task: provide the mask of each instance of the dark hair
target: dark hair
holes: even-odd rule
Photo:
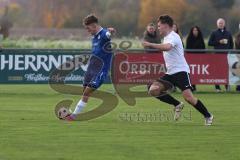
[[[86,16],[83,21],[84,26],[85,25],[89,25],[94,23],[98,23],[98,18],[93,14],[89,14],[91,15]]]
[[[177,34],[181,33],[180,32],[179,27],[177,23],[173,23],[173,27],[175,25],[177,30],[176,31]]]
[[[193,26],[190,31],[188,35],[188,38],[192,40],[195,39],[203,39],[203,36],[201,30],[198,26]],[[198,31],[198,35],[196,38],[195,36],[194,38],[193,31],[195,27]]]
[[[205,45],[202,33],[199,27],[197,26],[193,26],[190,31],[187,37],[186,44],[186,48],[189,49],[205,49]],[[198,34],[196,38],[193,33],[193,31],[195,27],[198,31]]]
[[[174,23],[172,18],[168,15],[162,15],[158,18],[158,22],[161,22],[163,24],[168,24],[171,28],[173,26],[173,22]]]
[[[155,27],[155,24],[154,23],[150,23],[146,26]]]

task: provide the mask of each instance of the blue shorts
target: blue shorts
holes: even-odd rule
[[[84,78],[83,86],[86,87],[90,87],[96,89],[100,87],[106,78],[108,74],[108,67],[105,66],[103,61],[102,59],[98,57],[93,55],[93,57],[92,55],[89,61],[89,64],[86,72]]]
[[[89,87],[95,89],[99,88],[105,80],[108,74],[107,72],[99,72],[101,73],[96,73],[92,74],[94,73],[90,74],[86,73],[84,79],[83,86],[85,87]]]

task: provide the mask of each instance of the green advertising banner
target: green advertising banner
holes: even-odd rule
[[[52,50],[44,49],[42,50],[38,49],[32,50],[34,49],[5,49],[0,51],[0,83],[23,84],[45,84],[49,82],[50,75],[54,70],[65,71],[63,72],[69,71],[69,74],[65,77],[60,77],[56,76],[52,77],[56,82],[63,78],[65,83],[83,83],[84,74],[87,68],[88,64],[87,63],[91,55],[89,50]],[[110,82],[109,76],[107,82]]]

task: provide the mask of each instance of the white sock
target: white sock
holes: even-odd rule
[[[86,103],[81,100],[80,100],[77,105],[73,113],[74,114],[80,114],[83,109],[87,103]]]

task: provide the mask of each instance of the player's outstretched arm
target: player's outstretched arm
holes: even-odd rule
[[[142,45],[145,47],[149,47],[157,49],[161,51],[168,51],[172,49],[172,45],[170,43],[162,44],[151,43],[144,41],[143,40]]]

